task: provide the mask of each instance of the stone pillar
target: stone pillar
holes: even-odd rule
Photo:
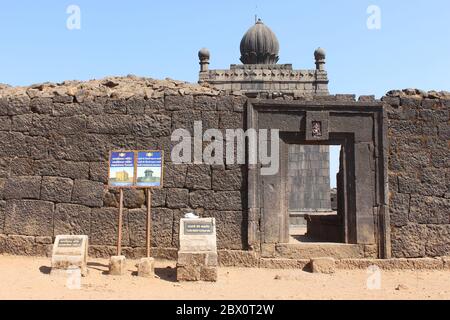
[[[218,264],[216,238],[216,226],[214,218],[194,219],[187,219],[185,218],[180,220],[180,230],[179,234],[180,249],[178,253],[177,266],[177,281],[217,281],[217,268]]]

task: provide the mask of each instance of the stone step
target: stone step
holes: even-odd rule
[[[295,244],[276,244],[271,248],[266,246],[263,248],[262,257],[266,258],[278,258],[300,260],[321,257],[330,257],[336,259],[363,258],[368,256],[367,251],[364,245],[329,243],[297,243]]]

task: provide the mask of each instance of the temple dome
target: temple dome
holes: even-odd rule
[[[243,37],[240,44],[241,60],[243,64],[276,64],[279,59],[278,52],[279,54],[279,43],[275,35],[270,28],[269,29],[259,18],[254,26],[249,29]]]

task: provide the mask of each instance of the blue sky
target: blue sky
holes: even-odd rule
[[[15,85],[27,85],[46,81],[85,80],[107,76],[132,74],[155,78],[172,78],[196,83],[199,69],[197,53],[202,46],[211,50],[211,68],[227,68],[232,63],[239,63],[239,42],[244,33],[254,22],[255,12],[276,34],[280,43],[280,63],[291,63],[298,69],[314,68],[313,51],[320,46],[326,49],[331,93],[375,94],[378,98],[391,89],[415,87],[427,90],[450,90],[450,0],[318,0],[314,1],[294,0],[221,0],[111,1],[101,0],[92,1],[82,0],[64,1],[50,0],[32,1],[17,0],[3,2],[0,6],[0,82]],[[78,5],[81,11],[81,30],[69,30],[66,26],[68,5]],[[369,30],[366,23],[369,16],[367,9],[371,4],[381,8],[381,30]],[[330,156],[336,168],[336,151]]]
[[[450,90],[450,0],[369,0],[319,0],[315,1],[283,0],[278,1],[256,0],[239,1],[235,0],[210,1],[203,0],[127,1],[83,0],[61,1],[51,0],[32,1],[16,0],[2,2],[0,9],[0,82],[15,85],[23,85],[47,81],[62,81],[68,79],[84,80],[112,75],[134,74],[156,78],[170,78],[196,82],[198,73],[197,51],[204,46],[211,50],[211,68],[227,68],[230,63],[239,63],[239,43],[242,36],[253,23],[255,12],[277,34],[280,44],[280,63],[292,63],[295,68],[314,68],[313,51],[320,46],[326,48],[331,93],[375,94],[379,98],[389,89],[411,87],[429,89]],[[81,12],[81,30],[66,29],[67,7],[72,4],[79,5]],[[381,30],[369,30],[365,24],[369,16],[366,11],[369,5],[378,5],[381,10]]]

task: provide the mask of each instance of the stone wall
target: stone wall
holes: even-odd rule
[[[392,251],[393,257],[404,258],[446,256],[450,255],[450,135],[449,117],[450,95],[441,93],[431,92],[426,93],[418,90],[390,91],[384,99],[389,120],[389,164],[390,210]]]
[[[193,210],[203,217],[216,217],[219,249],[247,250],[246,169],[240,166],[172,165],[170,159],[172,129],[181,128],[192,130],[194,120],[202,120],[204,130],[211,128],[243,128],[245,123],[245,97],[209,88],[170,80],[162,81],[131,77],[84,82],[66,82],[62,84],[43,84],[27,87],[0,86],[0,253],[43,255],[48,254],[54,235],[68,233],[83,233],[89,236],[91,256],[107,257],[115,253],[117,231],[118,191],[106,188],[108,152],[113,149],[165,149],[164,188],[152,192],[153,231],[152,244],[155,256],[172,258],[176,256],[178,241],[178,220],[185,212]],[[383,99],[388,116],[390,209],[392,252],[394,257],[428,257],[450,255],[449,95],[406,90],[391,92]],[[131,258],[143,256],[145,243],[146,196],[142,190],[125,190],[123,253]],[[336,101],[336,106],[355,101],[354,95],[329,95],[313,98],[317,101]],[[275,98],[290,100],[302,97],[287,95]],[[374,101],[372,96],[363,96],[359,101]]]
[[[219,96],[219,91],[174,81],[157,81],[132,77],[107,79],[85,83],[44,84],[26,88],[3,87],[0,96],[0,253],[25,254],[44,254],[48,251],[54,237],[59,234],[85,234],[89,236],[91,255],[106,256],[114,252],[117,237],[118,191],[107,188],[108,151],[115,149],[165,149],[164,188],[153,190],[152,201],[152,246],[160,248],[155,254],[166,257],[174,257],[178,243],[178,221],[185,213],[193,210],[204,217],[215,217],[218,225],[218,248],[223,249],[245,249],[247,244],[245,231],[246,216],[242,209],[245,203],[244,176],[241,166],[171,165],[170,149],[176,142],[171,142],[170,135],[177,127],[192,130],[194,120],[203,120],[203,130],[210,128],[242,128],[245,98],[232,96]],[[124,253],[131,257],[141,255],[145,246],[146,202],[144,190],[124,190],[124,223],[123,239]]]

